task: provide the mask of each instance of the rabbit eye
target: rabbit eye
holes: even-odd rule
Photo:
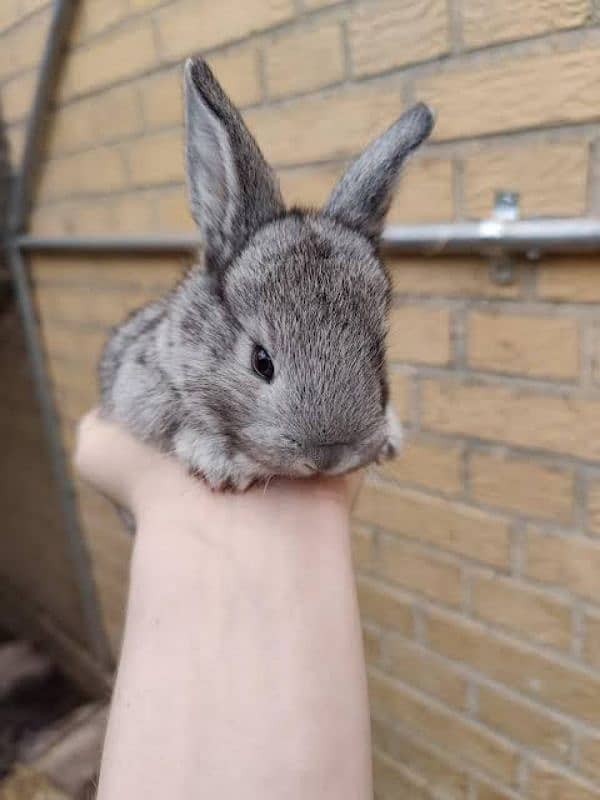
[[[252,366],[256,373],[269,383],[272,380],[274,372],[274,366],[270,356],[264,348],[259,345],[255,345],[253,349],[252,358]]]

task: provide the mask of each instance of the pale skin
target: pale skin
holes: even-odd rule
[[[102,492],[133,511],[137,521],[126,626],[100,773],[98,800],[188,800],[195,797],[234,800],[372,800],[369,723],[363,651],[349,547],[349,487],[345,478],[278,480],[240,494],[214,492],[188,474],[178,462],[137,441],[125,431],[92,413],[81,422],[76,462],[80,473]]]

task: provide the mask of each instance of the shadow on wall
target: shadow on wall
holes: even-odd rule
[[[36,638],[52,637],[52,630],[80,643],[84,641],[80,602],[66,547],[61,511],[31,374],[24,335],[5,257],[4,247],[0,247],[0,442],[0,627],[16,634]],[[8,142],[4,126],[0,121],[0,229],[2,240],[6,234],[12,170]]]

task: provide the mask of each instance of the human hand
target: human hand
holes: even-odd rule
[[[347,507],[360,479],[357,474],[347,478],[318,476],[306,479],[273,478],[268,484],[254,486],[243,493],[221,493],[213,491],[199,479],[189,475],[182,464],[172,457],[139,440],[118,424],[102,418],[98,410],[94,409],[81,419],[74,464],[82,477],[119,505],[130,509],[136,518],[149,514],[169,515],[196,514],[200,505],[204,511],[215,510],[226,501],[231,512],[243,514],[280,512],[283,502],[300,513],[303,504],[327,499]]]

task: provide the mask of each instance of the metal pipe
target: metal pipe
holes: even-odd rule
[[[385,251],[392,253],[418,255],[496,255],[500,253],[517,254],[534,257],[549,253],[563,254],[600,252],[600,219],[582,218],[558,218],[554,219],[506,221],[493,219],[476,222],[388,227],[384,233],[382,244]],[[23,236],[18,239],[18,245],[25,251],[36,252],[157,253],[190,252],[201,248],[200,238],[192,234],[153,234],[129,236],[85,236],[73,237]]]
[[[108,253],[174,253],[191,252],[201,247],[201,241],[197,235],[189,234],[172,234],[156,235],[147,235],[121,236],[94,236],[64,237],[22,236],[17,239],[17,244],[23,251],[53,253],[51,252]]]
[[[112,661],[109,646],[103,629],[90,566],[83,540],[69,474],[62,446],[62,439],[47,374],[43,349],[40,341],[36,314],[30,291],[28,276],[23,252],[19,245],[19,237],[27,230],[45,126],[62,57],[71,28],[78,0],[55,0],[53,14],[40,66],[37,87],[27,126],[25,147],[20,171],[13,184],[8,211],[8,232],[4,245],[23,326],[31,369],[63,515],[67,547],[77,579],[81,601],[81,610],[88,644],[92,653],[103,667],[109,667]]]
[[[77,510],[73,495],[51,389],[45,377],[44,354],[38,338],[38,326],[35,310],[29,290],[26,267],[21,251],[16,244],[10,244],[6,250],[28,349],[28,353],[35,380],[36,392],[51,458],[51,462],[64,518],[64,528],[69,556],[78,579],[82,614],[91,649],[102,665],[108,666],[111,657],[102,627],[93,583],[91,579],[91,568],[80,530]]]
[[[492,219],[479,222],[431,225],[401,226],[388,228],[384,235],[384,245],[391,251],[409,254],[462,254],[496,255],[500,253],[519,254],[534,257],[548,253],[581,253],[600,252],[600,219],[575,218],[571,219],[556,219],[505,221]]]
[[[28,119],[21,168],[14,185],[9,208],[8,226],[11,233],[21,234],[26,228],[31,208],[33,191],[46,124],[63,53],[71,27],[78,0],[55,0],[54,10],[38,75],[38,81],[32,107]]]

